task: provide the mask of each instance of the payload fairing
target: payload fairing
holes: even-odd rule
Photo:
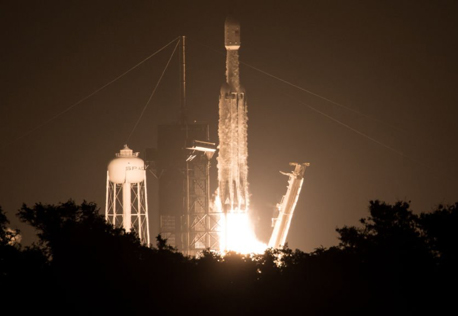
[[[249,201],[247,176],[248,172],[247,159],[248,154],[247,145],[247,107],[244,88],[240,85],[239,70],[239,57],[238,50],[240,47],[240,26],[238,22],[229,16],[225,22],[225,46],[227,51],[226,60],[226,81],[221,88],[219,104],[219,126],[218,133],[219,137],[218,174],[219,194],[222,209],[224,213],[235,212],[247,212]]]

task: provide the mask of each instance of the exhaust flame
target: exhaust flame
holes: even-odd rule
[[[223,227],[226,228],[221,239],[222,243],[226,249],[221,250],[222,252],[233,251],[244,254],[251,253],[262,253],[268,247],[266,245],[256,239],[254,232],[247,213],[245,212],[241,213],[233,212],[225,215],[222,220]]]
[[[251,222],[247,211],[237,209],[224,213],[221,206],[219,194],[217,196],[215,202],[218,212],[219,212],[223,213],[221,217],[220,222],[221,231],[219,235],[220,243],[220,251],[223,255],[230,251],[234,251],[238,253],[246,254],[253,253],[263,253],[267,248],[267,244],[263,243],[257,239],[254,230],[254,226]]]

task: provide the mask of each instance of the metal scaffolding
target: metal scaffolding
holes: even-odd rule
[[[205,249],[219,250],[219,237],[221,216],[221,212],[213,212],[211,203],[210,182],[210,172],[211,160],[216,150],[214,143],[208,142],[208,125],[203,123],[184,124],[159,125],[158,158],[155,164],[160,174],[159,183],[159,228],[162,238],[167,238],[167,243],[187,255],[193,256]],[[205,139],[205,141],[197,140],[198,139]]]

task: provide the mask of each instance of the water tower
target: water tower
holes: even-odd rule
[[[106,206],[105,217],[108,223],[112,224],[116,227],[123,227],[128,232],[135,231],[139,237],[142,244],[150,245],[150,243],[146,183],[146,174],[144,161],[138,157],[138,152],[134,153],[126,144],[108,165],[107,176]]]

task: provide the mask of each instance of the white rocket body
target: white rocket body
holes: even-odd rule
[[[248,209],[248,187],[247,176],[248,172],[247,161],[248,152],[247,147],[247,107],[244,88],[240,85],[239,70],[239,59],[238,50],[240,47],[240,26],[238,22],[231,18],[227,18],[225,24],[225,46],[227,51],[226,68],[226,81],[223,85],[220,92],[219,109],[219,154],[217,159],[218,165],[218,171],[219,193],[222,208],[224,213],[233,212],[246,212]]]

